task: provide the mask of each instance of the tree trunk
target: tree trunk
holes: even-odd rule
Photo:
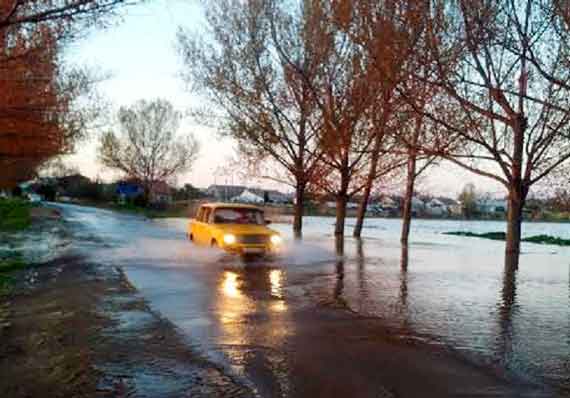
[[[416,162],[417,154],[412,150],[409,154],[407,165],[407,177],[406,190],[404,198],[402,220],[401,243],[403,246],[408,244],[412,215],[412,200],[414,191],[416,175]]]
[[[506,260],[505,264],[508,269],[518,269],[518,261],[520,253],[521,227],[522,221],[522,213],[528,189],[523,183],[522,176],[522,165],[524,145],[524,134],[526,127],[526,119],[523,114],[519,114],[513,127],[513,147],[512,176],[510,182],[508,201],[506,244]]]
[[[508,201],[507,226],[506,241],[506,264],[507,268],[516,269],[518,268],[518,260],[520,252],[521,229],[522,223],[522,212],[524,204],[524,199],[521,191],[513,188],[509,194]]]
[[[335,229],[334,233],[337,238],[343,237],[344,235],[345,221],[346,217],[347,197],[346,193],[342,193],[337,194],[336,203],[336,220]]]
[[[296,187],[294,213],[293,231],[295,239],[302,239],[302,230],[304,207],[304,197],[305,185],[299,182]]]
[[[382,137],[383,136],[379,135],[375,138],[375,142],[372,155],[370,168],[362,198],[358,209],[356,222],[355,227],[353,232],[353,236],[357,238],[361,237],[364,219],[366,214],[367,206],[369,201],[372,188],[375,179],[379,157],[380,147],[382,141]]]

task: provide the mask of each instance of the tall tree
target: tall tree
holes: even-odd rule
[[[0,99],[0,186],[9,186],[32,176],[39,165],[50,157],[69,151],[75,140],[83,135],[86,125],[95,114],[86,107],[80,108],[78,99],[91,91],[95,78],[84,70],[70,68],[63,64],[61,54],[63,47],[72,39],[85,32],[91,26],[107,22],[120,6],[135,3],[135,1],[119,0],[4,0],[0,4]]]
[[[322,63],[324,54],[312,26],[315,17],[307,2],[253,0],[245,2],[237,0],[206,1],[206,15],[209,31],[207,35],[197,38],[189,32],[180,30],[178,41],[185,67],[184,79],[190,83],[214,105],[204,112],[199,110],[198,115],[209,117],[215,116],[220,132],[237,140],[240,150],[247,158],[276,164],[283,172],[264,177],[294,186],[295,191],[295,212],[293,228],[296,237],[301,237],[305,193],[316,171],[320,155],[317,145],[317,133],[321,123],[315,111],[315,98],[307,83],[315,80],[317,67]],[[287,54],[286,60],[282,55]]]
[[[520,249],[522,210],[530,188],[570,158],[568,87],[560,81],[568,81],[570,71],[565,65],[564,53],[568,44],[561,42],[552,46],[553,32],[558,28],[544,12],[543,4],[528,0],[494,1],[490,0],[460,1],[452,3],[433,1],[429,17],[429,52],[437,72],[429,83],[445,92],[450,100],[449,109],[443,108],[430,116],[451,133],[460,136],[469,145],[444,153],[445,158],[471,171],[495,180],[504,186],[508,193],[506,263],[508,267],[517,268]]]
[[[397,120],[402,118],[397,114],[402,113],[402,99],[398,94],[398,87],[406,83],[410,76],[409,69],[412,62],[416,44],[423,30],[423,5],[397,0],[360,0],[354,1],[335,2],[336,21],[342,29],[360,49],[368,60],[367,66],[375,71],[369,77],[377,80],[372,83],[377,91],[377,98],[371,116],[372,122],[376,127],[376,134],[366,185],[363,191],[353,234],[356,238],[360,236],[374,178],[379,170],[380,157],[399,155],[401,145]],[[390,167],[393,162],[387,162],[382,158],[384,166]],[[391,150],[387,151],[389,145]]]
[[[379,125],[372,123],[373,109],[376,103],[379,79],[377,71],[367,66],[370,60],[359,48],[339,18],[347,15],[345,10],[338,11],[334,2],[316,0],[303,3],[311,7],[313,17],[311,23],[315,39],[322,54],[321,61],[317,67],[315,79],[302,78],[313,94],[318,113],[322,121],[319,132],[319,146],[322,152],[321,160],[323,173],[316,176],[315,182],[320,190],[332,195],[336,198],[336,213],[335,236],[343,236],[346,214],[346,207],[349,199],[364,189],[366,185],[365,175],[371,158],[375,152],[374,147],[382,133],[378,131]],[[290,65],[294,65],[289,54],[281,47],[277,47],[282,59]],[[379,174],[387,172],[385,168],[380,168]],[[302,76],[302,71],[297,70]]]
[[[140,100],[130,107],[121,107],[118,113],[118,117],[121,128],[119,137],[113,132],[107,132],[101,136],[98,152],[101,163],[107,167],[118,170],[127,176],[139,180],[143,185],[147,199],[155,184],[166,180],[190,169],[198,153],[199,147],[192,134],[182,135],[177,135],[181,116],[168,101],[158,99],[151,101]]]
[[[463,215],[468,219],[473,217],[477,211],[477,205],[478,195],[476,191],[474,183],[469,183],[464,186],[462,190],[458,196],[458,201],[461,203]]]

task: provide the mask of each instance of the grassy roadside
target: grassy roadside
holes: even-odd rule
[[[21,230],[26,228],[31,224],[30,210],[32,206],[29,202],[19,199],[0,199],[0,232],[6,231],[8,232]]]
[[[20,231],[30,226],[31,222],[31,218],[30,211],[32,207],[30,203],[20,199],[0,199],[0,233],[7,233]],[[5,256],[0,253],[0,297],[10,293],[12,284],[12,278],[10,274],[14,271],[24,268],[25,264],[19,256],[9,255],[11,256]]]
[[[13,272],[25,268],[25,264],[22,259],[18,255],[13,257],[5,258],[0,258],[0,297],[4,296],[8,294],[12,291],[13,281],[11,274]]]

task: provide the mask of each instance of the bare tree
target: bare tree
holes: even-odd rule
[[[416,163],[418,159],[420,139],[425,139],[423,114],[414,118],[415,123],[409,122],[411,112],[406,106],[405,100],[411,98],[417,102],[425,101],[425,83],[420,84],[416,81],[411,85],[413,74],[410,69],[424,66],[417,54],[425,28],[425,5],[406,1],[392,0],[381,1],[373,0],[338,2],[335,10],[339,25],[359,47],[368,60],[367,66],[376,72],[369,77],[378,80],[370,83],[376,88],[378,96],[371,115],[372,123],[377,125],[375,141],[370,160],[370,168],[358,211],[356,225],[353,233],[356,238],[360,236],[374,178],[378,171],[378,162],[382,156],[384,166],[390,167],[397,159],[386,163],[386,156],[399,157],[405,156],[408,160],[408,192],[413,192],[413,184],[417,176]],[[410,212],[405,212],[403,231],[409,231]],[[402,90],[408,90],[405,96],[400,95]],[[404,233],[406,240],[409,233]],[[419,171],[426,169],[422,166]],[[410,91],[412,85],[414,90]]]
[[[425,58],[421,56],[421,43],[413,56],[408,58],[409,77],[400,87],[399,93],[402,98],[399,129],[396,133],[397,148],[405,153],[406,161],[406,186],[403,199],[402,224],[400,242],[404,245],[408,244],[412,218],[412,202],[418,177],[438,161],[437,153],[447,152],[461,143],[457,135],[440,134],[438,125],[424,115],[427,109],[437,109],[441,101],[445,101],[431,85],[425,83],[431,72],[429,66],[424,63]]]
[[[181,136],[177,135],[181,116],[168,101],[157,99],[152,101],[141,100],[130,107],[120,108],[118,115],[121,131],[119,136],[112,132],[107,132],[101,136],[98,152],[101,163],[107,167],[118,170],[130,177],[139,180],[143,185],[146,197],[151,193],[154,184],[171,178],[182,172],[189,170],[198,153],[199,147],[193,136],[189,134]]]
[[[373,107],[376,103],[379,78],[375,70],[366,65],[371,61],[360,49],[338,18],[346,15],[343,10],[339,13],[334,3],[323,1],[304,2],[311,10],[311,28],[321,54],[320,61],[316,69],[316,78],[308,78],[292,61],[291,56],[281,45],[277,48],[284,62],[293,67],[310,89],[322,123],[319,130],[319,147],[322,152],[319,170],[314,179],[315,189],[334,196],[336,200],[336,213],[335,236],[344,236],[347,201],[362,190],[367,186],[365,177],[371,157],[379,152],[373,150],[376,143],[381,143],[383,135],[377,130],[379,124],[374,124],[371,119]],[[378,174],[386,173],[385,168],[379,168]],[[376,179],[377,175],[372,175],[371,179]]]
[[[242,155],[256,163],[277,165],[282,172],[262,175],[266,178],[293,186],[295,190],[295,212],[293,228],[296,237],[301,237],[305,193],[313,178],[320,156],[317,145],[317,133],[321,122],[316,115],[314,94],[307,83],[315,78],[316,69],[322,60],[322,53],[311,26],[313,16],[305,3],[299,4],[294,1],[252,1],[225,0],[205,2],[209,33],[206,37],[197,38],[181,29],[178,39],[181,54],[185,64],[184,79],[207,96],[213,105],[204,112],[197,112],[203,117],[214,118],[221,133],[234,138]]]
[[[517,268],[520,249],[522,210],[530,188],[570,158],[568,87],[557,80],[568,81],[569,70],[565,65],[563,55],[568,43],[552,44],[554,26],[552,19],[545,16],[542,5],[530,0],[488,1],[462,1],[450,4],[438,1],[432,2],[429,19],[429,51],[437,73],[428,83],[445,92],[450,100],[449,108],[442,107],[436,112],[430,112],[430,118],[466,141],[465,147],[442,154],[449,160],[475,173],[485,176],[501,183],[508,190],[508,203],[506,257],[508,267]]]
[[[113,16],[119,7],[141,3],[141,0],[3,0],[0,6],[0,29],[16,27],[35,27],[39,25],[57,27],[57,31],[62,34],[76,34],[90,25],[104,23],[109,20],[109,16]]]

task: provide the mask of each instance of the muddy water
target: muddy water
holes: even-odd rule
[[[287,395],[290,366],[285,353],[300,324],[295,315],[300,308],[316,306],[347,309],[380,320],[396,334],[406,335],[431,344],[445,345],[473,361],[508,370],[524,378],[570,391],[570,249],[545,245],[523,244],[519,271],[504,273],[502,242],[442,235],[444,231],[463,230],[486,232],[505,230],[501,222],[415,221],[409,251],[402,251],[398,243],[400,221],[380,219],[368,221],[362,241],[346,240],[343,256],[337,256],[331,235],[333,219],[307,218],[304,244],[289,243],[281,257],[245,264],[239,259],[196,247],[184,239],[186,221],[176,219],[151,221],[99,210],[66,206],[66,216],[86,238],[80,245],[103,262],[124,267],[129,278],[154,307],[186,333],[189,342],[246,383],[252,367],[265,370],[268,382],[251,386],[262,395]],[[524,235],[548,234],[570,238],[570,225],[533,223],[524,226]],[[290,225],[274,225],[290,238]]]

